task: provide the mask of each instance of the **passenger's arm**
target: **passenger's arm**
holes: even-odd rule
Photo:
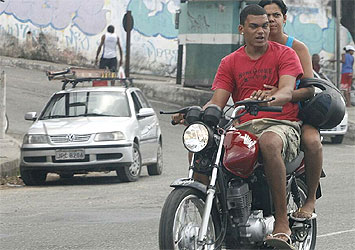
[[[304,73],[302,77],[303,78],[313,78],[313,70],[311,57],[308,49],[306,45],[305,44],[298,41],[295,41],[293,48],[295,51],[300,60]],[[292,98],[292,102],[296,102],[306,100],[310,98],[314,95],[314,87],[309,87],[305,88],[300,88],[293,91]]]

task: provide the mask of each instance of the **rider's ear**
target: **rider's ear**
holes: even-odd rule
[[[239,33],[242,35],[244,35],[244,27],[241,25],[239,25],[238,28]]]

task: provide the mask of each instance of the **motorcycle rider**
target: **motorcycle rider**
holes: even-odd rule
[[[265,172],[272,194],[275,211],[275,221],[273,233],[267,237],[266,243],[271,246],[281,246],[287,249],[293,249],[290,238],[291,232],[287,216],[286,197],[286,171],[284,161],[289,162],[296,158],[299,152],[301,123],[297,117],[298,111],[298,104],[291,102],[296,80],[302,77],[303,73],[302,66],[296,53],[290,48],[275,42],[268,41],[270,30],[266,11],[258,5],[252,4],[244,8],[240,14],[240,24],[238,28],[240,34],[244,36],[245,45],[222,59],[216,74],[212,87],[214,93],[211,99],[204,107],[214,103],[223,109],[231,95],[234,102],[250,98],[261,100],[267,100],[274,96],[275,100],[268,102],[267,106],[283,106],[282,113],[261,112],[256,116],[244,115],[236,127],[253,133],[259,137],[259,144],[263,159]],[[264,84],[278,87],[277,91],[271,94],[268,88],[264,88]],[[173,115],[173,121],[183,123],[181,115]]]
[[[315,207],[316,197],[316,193],[322,170],[322,146],[318,129],[309,124],[305,123],[302,125],[301,140],[301,147],[304,152],[304,159],[306,170],[306,175],[308,191],[307,199],[305,203],[299,211],[295,211],[292,216],[298,218],[309,219],[316,215],[313,212]],[[283,28],[287,18],[287,7],[282,0],[261,0],[258,4],[266,10],[270,24],[270,33],[269,40],[288,46],[294,49],[300,60],[304,73],[303,78],[313,78],[312,61],[308,49],[305,44],[284,33]],[[314,96],[314,90],[313,86],[308,88],[300,88],[294,91],[292,97],[292,102],[297,102],[306,100]],[[271,86],[271,91],[276,91],[277,89]]]

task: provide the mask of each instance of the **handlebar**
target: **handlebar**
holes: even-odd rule
[[[275,98],[270,98],[272,99],[265,100],[261,100],[247,99],[233,103],[235,104],[229,108],[226,112],[231,108],[235,107],[235,111],[234,109],[232,116],[228,119],[234,120],[248,113],[252,115],[257,115],[259,111],[270,112],[282,112],[282,106],[260,106],[260,104],[269,102],[275,100]],[[184,117],[191,109],[196,108],[196,106],[190,106],[174,111],[160,111],[160,114],[183,114]],[[176,125],[180,123],[173,121],[172,119],[171,123],[172,125]],[[239,112],[243,110],[245,110],[244,112],[240,113]]]

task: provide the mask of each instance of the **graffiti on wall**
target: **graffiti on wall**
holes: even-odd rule
[[[288,18],[285,28],[285,32],[290,35],[305,43],[309,50],[311,54],[319,53],[322,51],[332,54],[336,53],[335,52],[335,34],[336,26],[335,19],[327,17],[324,25],[320,25],[322,22],[320,17],[324,15],[320,15],[319,19],[315,18],[314,20],[309,22],[305,22],[301,21],[302,15],[307,15],[313,17],[320,14],[318,8],[297,7],[291,6],[289,12],[294,18],[289,22],[290,18]],[[347,44],[351,43],[351,37],[349,31],[347,36],[341,38],[343,43]]]
[[[145,36],[149,36],[154,37],[160,35],[165,38],[170,39],[176,38],[178,34],[174,24],[175,13],[179,8],[180,4],[180,0],[131,0],[128,5],[128,10],[131,10],[134,18],[134,29],[141,34]],[[139,12],[139,16],[135,14]]]
[[[92,0],[88,1],[84,0],[78,0],[74,1],[70,0],[13,0],[11,1],[7,1],[0,5],[0,15],[4,13],[8,15],[11,15],[19,21],[23,23],[30,22],[35,26],[40,28],[51,27],[57,30],[62,30],[71,25],[77,26],[78,29],[87,35],[95,35],[102,31],[106,26],[106,14],[107,10],[103,9],[106,0]]]

